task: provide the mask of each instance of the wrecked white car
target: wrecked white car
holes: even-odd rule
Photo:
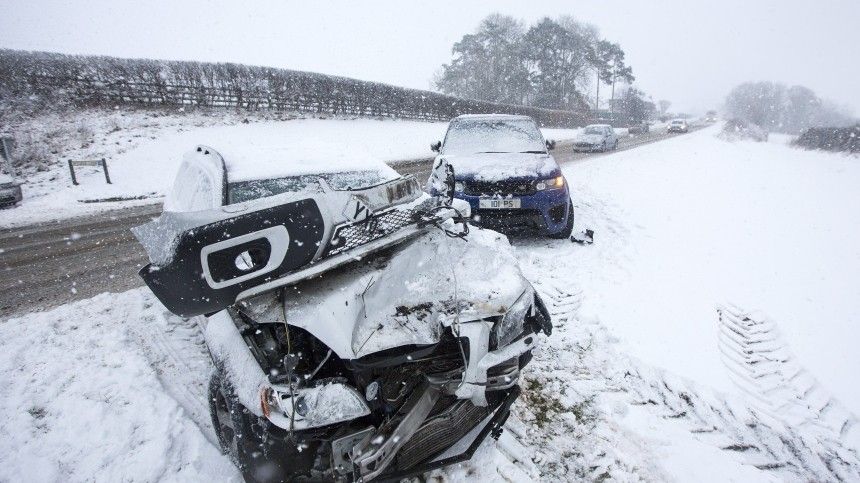
[[[505,237],[489,230],[468,231],[469,204],[453,199],[454,171],[443,161],[435,166],[430,182],[437,197],[422,193],[413,177],[402,177],[381,162],[307,166],[281,158],[276,148],[222,153],[202,145],[186,156],[161,218],[134,230],[152,260],[140,274],[164,305],[181,316],[202,316],[205,338],[216,367],[210,383],[211,416],[223,450],[235,460],[247,481],[398,479],[469,459],[487,435],[497,436],[517,395],[519,371],[528,363],[540,333],[551,333],[551,318],[529,282],[522,275]]]

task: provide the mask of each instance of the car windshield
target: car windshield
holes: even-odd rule
[[[545,142],[541,133],[534,121],[527,119],[507,119],[503,120],[483,119],[460,119],[452,122],[446,135],[443,149],[443,153],[457,155],[483,153],[518,153],[522,152],[545,153],[546,149]]]
[[[293,176],[271,179],[253,180],[228,183],[228,204],[232,204],[276,195],[284,193],[321,193],[322,189],[318,181],[321,178],[326,181],[331,188],[337,191],[362,189],[377,185],[393,179],[382,172],[376,171],[352,171],[348,172],[327,173]]]
[[[600,126],[589,126],[584,129],[584,134],[603,134],[606,132],[605,131],[604,127]]]
[[[684,121],[682,120],[675,120],[671,122],[674,124],[684,124]]]

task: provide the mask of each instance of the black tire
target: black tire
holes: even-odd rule
[[[606,142],[607,141],[604,141],[601,148],[601,152],[606,152],[608,150],[608,146]]]
[[[567,222],[564,229],[557,233],[549,234],[549,238],[556,239],[565,239],[570,237],[572,233],[574,224],[574,209],[571,201],[569,201],[568,214],[567,218]]]
[[[267,422],[260,419],[240,403],[232,386],[219,370],[212,374],[209,385],[209,402],[212,421],[222,452],[229,457],[240,470],[245,482],[273,482],[292,481],[296,475],[291,475],[283,464],[289,461],[288,456],[283,451],[284,444],[265,437]]]

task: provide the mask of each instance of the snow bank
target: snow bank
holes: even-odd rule
[[[119,294],[105,294],[46,312],[0,322],[0,384],[3,388],[0,398],[0,481],[209,481],[240,480],[237,470],[212,442],[215,438],[209,427],[205,391],[208,357],[201,351],[200,336],[170,314],[142,289]],[[185,357],[178,366],[166,342],[172,336]]]
[[[860,367],[860,354],[854,344],[860,336],[860,214],[853,209],[860,201],[856,188],[860,182],[860,165],[848,156],[794,150],[782,144],[722,141],[715,137],[719,126],[568,167],[565,171],[578,209],[577,225],[595,228],[597,243],[571,261],[572,274],[589,292],[582,310],[600,320],[621,338],[627,352],[678,374],[725,391],[735,391],[718,351],[716,305],[728,301],[750,310],[760,310],[775,320],[799,361],[856,414],[860,414],[860,388],[854,368]]]

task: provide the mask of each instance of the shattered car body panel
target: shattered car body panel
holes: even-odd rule
[[[163,304],[178,315],[191,316],[218,311],[241,299],[318,274],[358,257],[410,237],[429,224],[453,216],[453,211],[437,211],[429,219],[421,214],[431,206],[432,199],[421,192],[417,182],[413,177],[393,179],[380,185],[358,190],[336,191],[322,183],[322,194],[288,193],[205,210],[185,212],[166,211],[156,220],[132,230],[150,256],[150,264],[141,269],[140,275]],[[208,157],[219,156],[212,148],[207,148]]]

